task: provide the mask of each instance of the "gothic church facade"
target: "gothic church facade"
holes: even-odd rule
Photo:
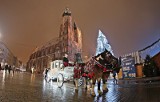
[[[48,42],[43,45],[40,46],[36,48],[34,52],[31,54],[27,63],[27,70],[30,71],[32,66],[33,67],[34,67],[37,72],[42,73],[44,69],[45,68],[50,66],[50,62],[58,59],[62,60],[63,57],[66,53],[68,56],[68,60],[74,62],[75,60],[75,54],[78,53],[82,53],[82,35],[80,30],[77,26],[75,22],[72,20],[71,11],[67,8],[66,8],[62,15],[62,22],[60,26],[60,28],[59,37]]]

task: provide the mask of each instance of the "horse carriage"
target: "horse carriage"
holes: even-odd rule
[[[77,54],[75,60],[76,58],[77,64],[73,64],[73,63],[68,66],[64,66],[63,60],[56,60],[52,62],[51,61],[51,65],[50,69],[47,74],[45,78],[48,81],[56,79],[58,87],[62,87],[64,82],[67,81],[74,81],[75,85],[75,89],[78,90],[78,86],[84,84],[85,87],[89,78],[89,81],[91,81],[91,95],[94,96],[95,96],[94,87],[97,80],[98,88],[98,92],[101,96],[102,93],[109,91],[108,90],[106,83],[107,80],[110,74],[110,72],[116,71],[118,73],[121,67],[120,68],[121,63],[120,59],[119,59],[115,57],[107,50],[106,50],[101,53],[97,55],[92,57],[87,63],[83,64],[83,69],[82,66],[81,67],[82,63],[81,55],[79,54]],[[102,81],[103,86],[102,88],[103,92],[100,90],[101,82]],[[81,74],[78,75],[76,74],[80,72]],[[79,72],[79,68],[81,68],[80,70]],[[85,78],[81,78],[84,77],[86,77]],[[84,79],[86,80],[84,81],[83,79]],[[81,75],[80,77],[78,76]]]
[[[52,61],[50,64],[50,67],[47,73],[46,74],[44,70],[44,76],[46,77],[44,77],[47,82],[50,82],[51,80],[53,81],[57,81],[57,84],[60,89],[62,87],[64,82],[71,81],[73,81],[74,69],[74,63],[70,62],[68,66],[64,66],[63,60],[54,60],[56,61]],[[78,83],[79,83],[79,86],[82,85],[83,81],[82,78],[81,78]]]
[[[84,84],[85,88],[89,88],[91,92],[91,95],[94,96],[95,96],[95,95],[94,89],[96,82],[98,87],[98,91],[99,95],[101,95],[106,92],[108,91],[107,85],[106,84],[108,83],[106,83],[111,72],[116,71],[116,73],[119,73],[119,71],[121,67],[121,58],[117,58],[111,54],[111,52],[105,49],[106,50],[101,53],[95,56],[91,57],[89,61],[85,63],[84,71],[82,71],[82,76],[86,78],[83,79],[85,79]],[[88,82],[91,85],[88,87],[86,87],[87,85]],[[100,87],[101,86],[102,83],[102,92]],[[76,88],[74,89],[78,89],[77,86],[75,86]]]

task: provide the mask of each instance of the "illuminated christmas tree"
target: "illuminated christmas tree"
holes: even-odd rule
[[[106,38],[106,37],[99,29],[99,34],[97,39],[97,43],[96,54],[97,55],[103,52],[104,50],[105,52],[105,48],[106,49],[112,53],[113,56],[114,54],[113,53],[113,49],[112,51],[111,46]]]

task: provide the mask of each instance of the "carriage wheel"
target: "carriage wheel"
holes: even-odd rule
[[[63,74],[59,73],[61,74],[58,74],[57,79],[57,84],[60,89],[63,85],[64,81],[64,79]]]
[[[83,83],[83,77],[81,77],[78,81],[78,86],[81,86]]]

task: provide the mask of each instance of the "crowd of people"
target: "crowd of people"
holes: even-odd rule
[[[8,64],[7,63],[3,64],[0,63],[0,72],[1,70],[5,70],[5,72],[8,72],[10,74],[12,70],[13,75],[15,72],[16,71],[17,71],[15,66],[13,64],[12,66]]]

